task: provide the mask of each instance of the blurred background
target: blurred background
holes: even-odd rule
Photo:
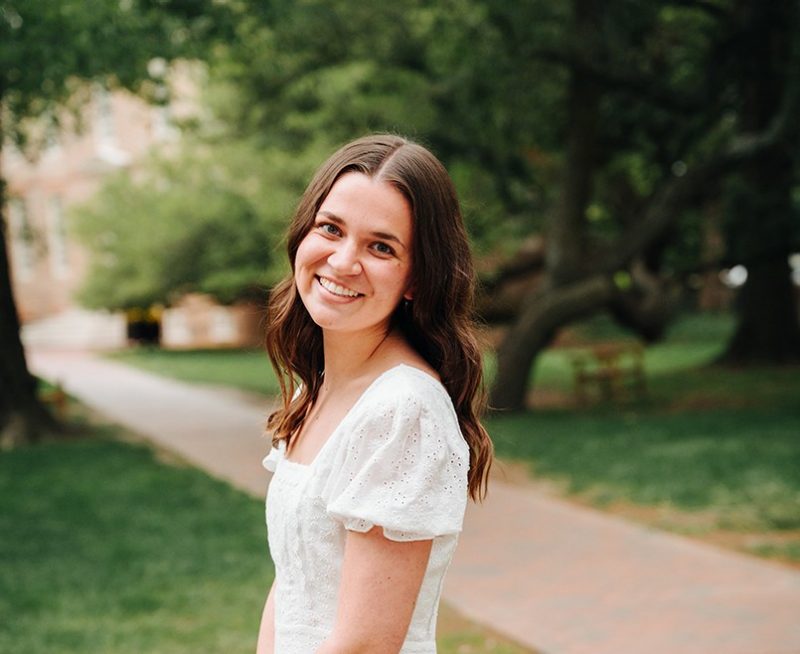
[[[25,0],[0,0],[0,201],[0,432],[4,446],[37,463],[24,444],[58,436],[66,420],[52,417],[55,388],[30,377],[24,351],[98,350],[120,362],[197,383],[224,385],[267,398],[278,388],[259,345],[268,290],[287,271],[282,238],[295,204],[313,171],[339,144],[364,133],[390,130],[429,146],[443,160],[458,187],[479,270],[478,312],[484,326],[493,436],[510,478],[636,520],[798,567],[800,558],[800,16],[796,2],[748,0],[520,0],[395,0],[387,4],[340,0]]]

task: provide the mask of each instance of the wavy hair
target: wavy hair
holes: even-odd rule
[[[340,148],[318,170],[300,200],[288,230],[287,247],[293,273],[273,288],[269,301],[266,347],[281,388],[282,404],[268,419],[267,428],[273,432],[273,441],[285,440],[287,447],[298,432],[320,389],[324,365],[322,333],[307,312],[297,291],[293,278],[295,257],[300,243],[312,228],[318,209],[337,180],[346,173],[355,172],[389,183],[402,193],[411,206],[413,223],[411,286],[414,290],[413,302],[399,304],[392,317],[393,323],[426,361],[436,370],[454,405],[461,430],[470,450],[469,494],[475,501],[485,496],[493,448],[489,437],[479,419],[486,402],[481,355],[473,315],[475,275],[466,232],[454,186],[444,166],[425,148],[404,138],[392,135],[371,135],[356,140]]]

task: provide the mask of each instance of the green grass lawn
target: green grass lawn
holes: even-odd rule
[[[259,350],[206,349],[196,350],[163,350],[151,347],[138,347],[109,354],[111,358],[144,370],[190,382],[223,385],[268,395],[278,394],[279,387],[266,353]],[[732,327],[732,322],[728,316],[691,316],[674,324],[665,342],[649,347],[646,352],[646,367],[649,378],[698,366],[719,353]],[[560,347],[546,350],[539,359],[536,370],[531,372],[531,380],[543,389],[566,391],[571,390],[572,376],[570,358],[578,347]],[[579,325],[575,330],[580,340],[585,342],[614,340],[631,337],[615,327],[608,319],[600,317]],[[487,376],[493,376],[494,363],[490,354],[487,358]]]
[[[121,362],[138,367],[147,371],[171,377],[185,381],[229,386],[251,392],[273,395],[279,393],[279,386],[265,351],[220,349],[172,351],[149,347],[140,347],[113,353],[111,357]]]
[[[0,452],[0,556],[0,651],[19,654],[110,652],[118,653],[253,652],[263,599],[272,579],[272,566],[266,551],[262,504],[192,468],[159,464],[148,448],[112,440],[112,429],[93,437]]]
[[[567,493],[583,495],[600,506],[621,500],[643,505],[673,507],[689,512],[713,509],[717,518],[715,526],[750,531],[800,529],[800,443],[797,414],[790,411],[725,410],[667,413],[655,413],[626,410],[619,412],[594,412],[568,417],[554,411],[494,418],[488,422],[499,456],[528,461],[532,474],[560,482]]]
[[[644,363],[649,383],[674,373],[695,370],[704,366],[720,354],[734,327],[733,319],[728,314],[702,314],[684,316],[671,325],[664,340],[646,348]],[[575,343],[569,346],[554,347],[545,351],[538,361],[536,370],[532,372],[531,381],[543,389],[572,392],[572,359],[575,354],[596,343],[633,340],[630,334],[618,327],[607,317],[601,316],[579,324],[569,330],[568,342]]]

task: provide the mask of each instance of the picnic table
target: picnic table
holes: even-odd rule
[[[644,348],[639,342],[613,342],[598,344],[575,352],[571,357],[575,395],[580,405],[587,405],[591,400],[613,402],[632,399],[640,399],[646,396],[647,391],[644,367]]]

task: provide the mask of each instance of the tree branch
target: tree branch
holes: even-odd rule
[[[488,294],[493,293],[505,284],[543,271],[545,262],[545,245],[541,238],[534,241],[530,240],[523,244],[510,260],[504,262],[495,270],[485,276],[481,276],[481,289]]]
[[[610,278],[603,275],[595,275],[559,288],[541,288],[527,297],[521,308],[521,314],[497,351],[497,380],[503,380],[502,384],[495,382],[491,390],[490,405],[492,409],[515,410],[524,408],[528,376],[531,363],[541,349],[549,343],[555,330],[561,326],[583,316],[590,315],[600,307],[607,305],[615,295],[616,290]]]
[[[796,117],[800,114],[800,36],[795,36],[792,59],[787,76],[787,86],[781,107],[767,128],[761,133],[745,134],[734,137],[726,148],[701,163],[692,165],[683,176],[673,178],[651,201],[642,219],[623,235],[611,249],[611,253],[600,268],[607,273],[626,267],[637,254],[654,243],[677,218],[680,212],[701,194],[706,187],[724,174],[745,162],[750,161],[775,148],[791,146],[800,137],[800,124]]]
[[[636,259],[631,267],[632,286],[624,291],[620,290],[608,305],[612,315],[619,324],[635,332],[646,341],[651,342],[659,340],[678,307],[680,298],[679,285],[669,278],[660,276],[649,271],[641,260]]]
[[[725,20],[730,18],[730,12],[724,7],[711,0],[670,0],[669,4],[689,8],[700,10],[715,18]]]

